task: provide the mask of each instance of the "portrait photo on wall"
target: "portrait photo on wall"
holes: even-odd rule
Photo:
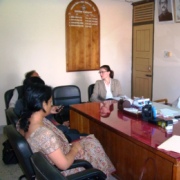
[[[173,14],[173,6],[172,1],[174,0],[157,0],[158,10],[158,18],[159,22],[161,22],[174,21]]]
[[[175,20],[176,22],[180,22],[180,0],[174,0],[174,14]]]

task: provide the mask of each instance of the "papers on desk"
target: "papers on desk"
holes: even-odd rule
[[[125,95],[123,96],[113,97],[113,99],[118,101],[122,99],[124,100],[129,98]]]
[[[175,152],[180,153],[180,136],[174,135],[171,137],[163,143],[156,148],[161,149],[163,149],[167,151],[171,151]]]
[[[123,108],[123,110],[131,113],[138,114],[142,112],[140,111],[136,108]]]
[[[119,97],[113,97],[114,100],[118,101],[123,98]]]
[[[179,112],[175,110],[173,110],[166,108],[162,108],[164,109],[160,109],[160,114],[164,116],[164,117],[168,117],[171,116],[172,117],[178,114]]]

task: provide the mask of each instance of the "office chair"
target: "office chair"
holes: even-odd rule
[[[19,162],[19,164],[24,174],[25,175],[20,176],[19,179],[19,180],[25,177],[29,180],[34,180],[35,178],[35,173],[32,164],[30,160],[30,158],[32,155],[33,154],[31,149],[25,138],[16,130],[13,124],[12,124],[4,127],[4,131],[14,151]]]
[[[25,175],[20,176],[19,179],[20,180],[25,177],[29,180],[34,180],[35,178],[35,173],[30,158],[33,154],[33,153],[28,143],[24,137],[16,130],[13,124],[12,124],[4,127],[4,131],[15,153],[18,160],[20,166],[24,174]],[[70,169],[78,167],[85,167],[83,168],[88,169],[92,168],[92,166],[88,161],[84,160],[75,160],[71,166]]]
[[[86,179],[92,180],[98,178],[96,179],[102,180],[106,179],[106,175],[101,171],[97,169],[93,168],[90,168],[85,170],[81,172],[76,173],[65,177],[63,174],[61,174],[59,170],[49,162],[45,156],[40,152],[36,152],[31,156],[31,160],[36,174],[36,178],[39,180],[52,180],[50,179],[57,180],[88,180]]]
[[[4,94],[5,108],[5,112],[7,125],[11,124],[11,123],[7,116],[7,109],[9,108],[9,104],[11,99],[12,98],[14,89],[11,89],[7,90]],[[20,98],[22,96],[23,86],[22,85],[20,86],[14,87],[17,88],[18,92],[19,93],[20,93],[18,98]]]
[[[4,99],[6,108],[7,110],[9,106],[9,103],[13,95],[13,93],[14,89],[10,89],[6,91],[4,95]]]
[[[10,123],[11,124],[13,124],[16,128],[16,123],[17,123],[19,119],[15,112],[14,113],[14,108],[10,107],[12,108],[8,108],[6,111],[6,114],[8,119]]]
[[[15,89],[9,89],[11,90],[7,90],[4,94],[5,108],[5,113],[7,125],[11,124],[7,116],[7,112],[6,112],[9,106],[9,103],[13,95],[13,90]]]
[[[90,101],[91,96],[93,93],[93,91],[95,84],[91,84],[90,86],[89,84],[88,91],[88,100]]]
[[[154,100],[154,102],[161,103],[165,104],[166,105],[172,106],[172,104],[168,103],[168,99],[164,98],[165,99],[160,99]]]
[[[70,108],[69,106],[73,104],[77,104],[81,103],[81,93],[79,87],[78,87],[74,85],[68,85],[64,86],[60,86],[53,88],[53,93],[52,97],[53,101],[53,105],[63,105],[64,107],[60,114],[55,115],[55,119],[62,124],[62,122],[69,120],[70,118],[69,112]]]

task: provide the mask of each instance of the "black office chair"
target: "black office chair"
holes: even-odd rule
[[[24,137],[16,130],[13,124],[12,124],[4,127],[4,131],[15,153],[18,160],[20,166],[24,174],[25,175],[20,176],[19,179],[20,180],[25,177],[29,180],[34,180],[35,178],[35,173],[30,158],[32,155],[33,154],[31,149],[28,143]],[[92,168],[92,166],[88,161],[82,160],[75,160],[71,166],[70,168],[83,167],[86,169]]]
[[[7,90],[4,95],[5,107],[5,112],[7,125],[11,124],[7,116],[7,112],[6,112],[9,106],[9,103],[12,97],[13,93],[13,90],[15,89],[9,89],[11,90]]]
[[[56,105],[63,105],[64,107],[60,114],[57,114],[55,117],[56,120],[61,123],[70,119],[69,111],[70,107],[69,106],[73,104],[77,104],[81,103],[81,93],[79,87],[78,87],[74,85],[68,85],[64,86],[60,86],[53,88],[53,94],[52,96],[53,100],[53,104]]]
[[[50,163],[44,155],[40,152],[37,152],[32,155],[31,160],[36,174],[36,178],[39,180],[61,180],[87,180],[87,179],[91,180],[95,179],[102,180],[106,179],[106,175],[101,171],[97,169],[93,168],[90,168],[78,173],[67,176],[63,176],[57,168],[51,164]]]
[[[4,99],[6,108],[7,110],[9,106],[9,103],[13,95],[13,93],[14,89],[9,89],[11,90],[7,90],[4,95]]]
[[[7,125],[11,124],[11,123],[7,116],[7,109],[9,108],[9,104],[11,99],[12,98],[14,89],[9,89],[11,90],[7,90],[4,94],[5,108],[5,112]],[[18,92],[19,93],[20,93],[18,98],[20,98],[22,96],[23,86],[22,85],[20,86],[14,87],[17,88]]]
[[[25,175],[20,176],[19,179],[23,179],[21,178],[25,177],[29,180],[34,180],[35,178],[35,173],[32,164],[30,160],[30,158],[32,155],[33,154],[31,149],[25,138],[16,130],[13,124],[12,124],[4,127],[4,131],[14,151],[19,162],[19,164],[24,174]]]
[[[16,122],[17,123],[19,119],[17,115],[15,114],[14,109],[14,108],[9,108],[6,110],[6,114],[8,119],[11,125],[12,123],[15,127],[16,126]]]
[[[88,100],[90,101],[91,96],[93,93],[94,88],[95,84],[91,84],[90,86],[89,84],[88,91]]]

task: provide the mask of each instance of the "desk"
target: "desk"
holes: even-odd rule
[[[128,115],[123,112],[118,110],[117,102],[113,104],[113,110],[108,118],[104,118],[100,117],[100,103],[86,103],[82,104],[72,105],[70,108],[70,122],[71,128],[77,129],[81,132],[85,133],[94,134],[99,140],[103,146],[107,154],[117,169],[116,174],[123,180],[138,180],[141,174],[143,166],[146,168],[143,178],[145,180],[153,180],[156,174],[156,179],[167,180],[180,180],[180,154],[170,152],[166,152],[162,150],[158,150],[157,147],[159,145],[169,138],[172,134],[167,134],[164,129],[153,124],[143,121],[137,117]],[[173,134],[179,135],[180,135],[180,122],[174,125]]]

